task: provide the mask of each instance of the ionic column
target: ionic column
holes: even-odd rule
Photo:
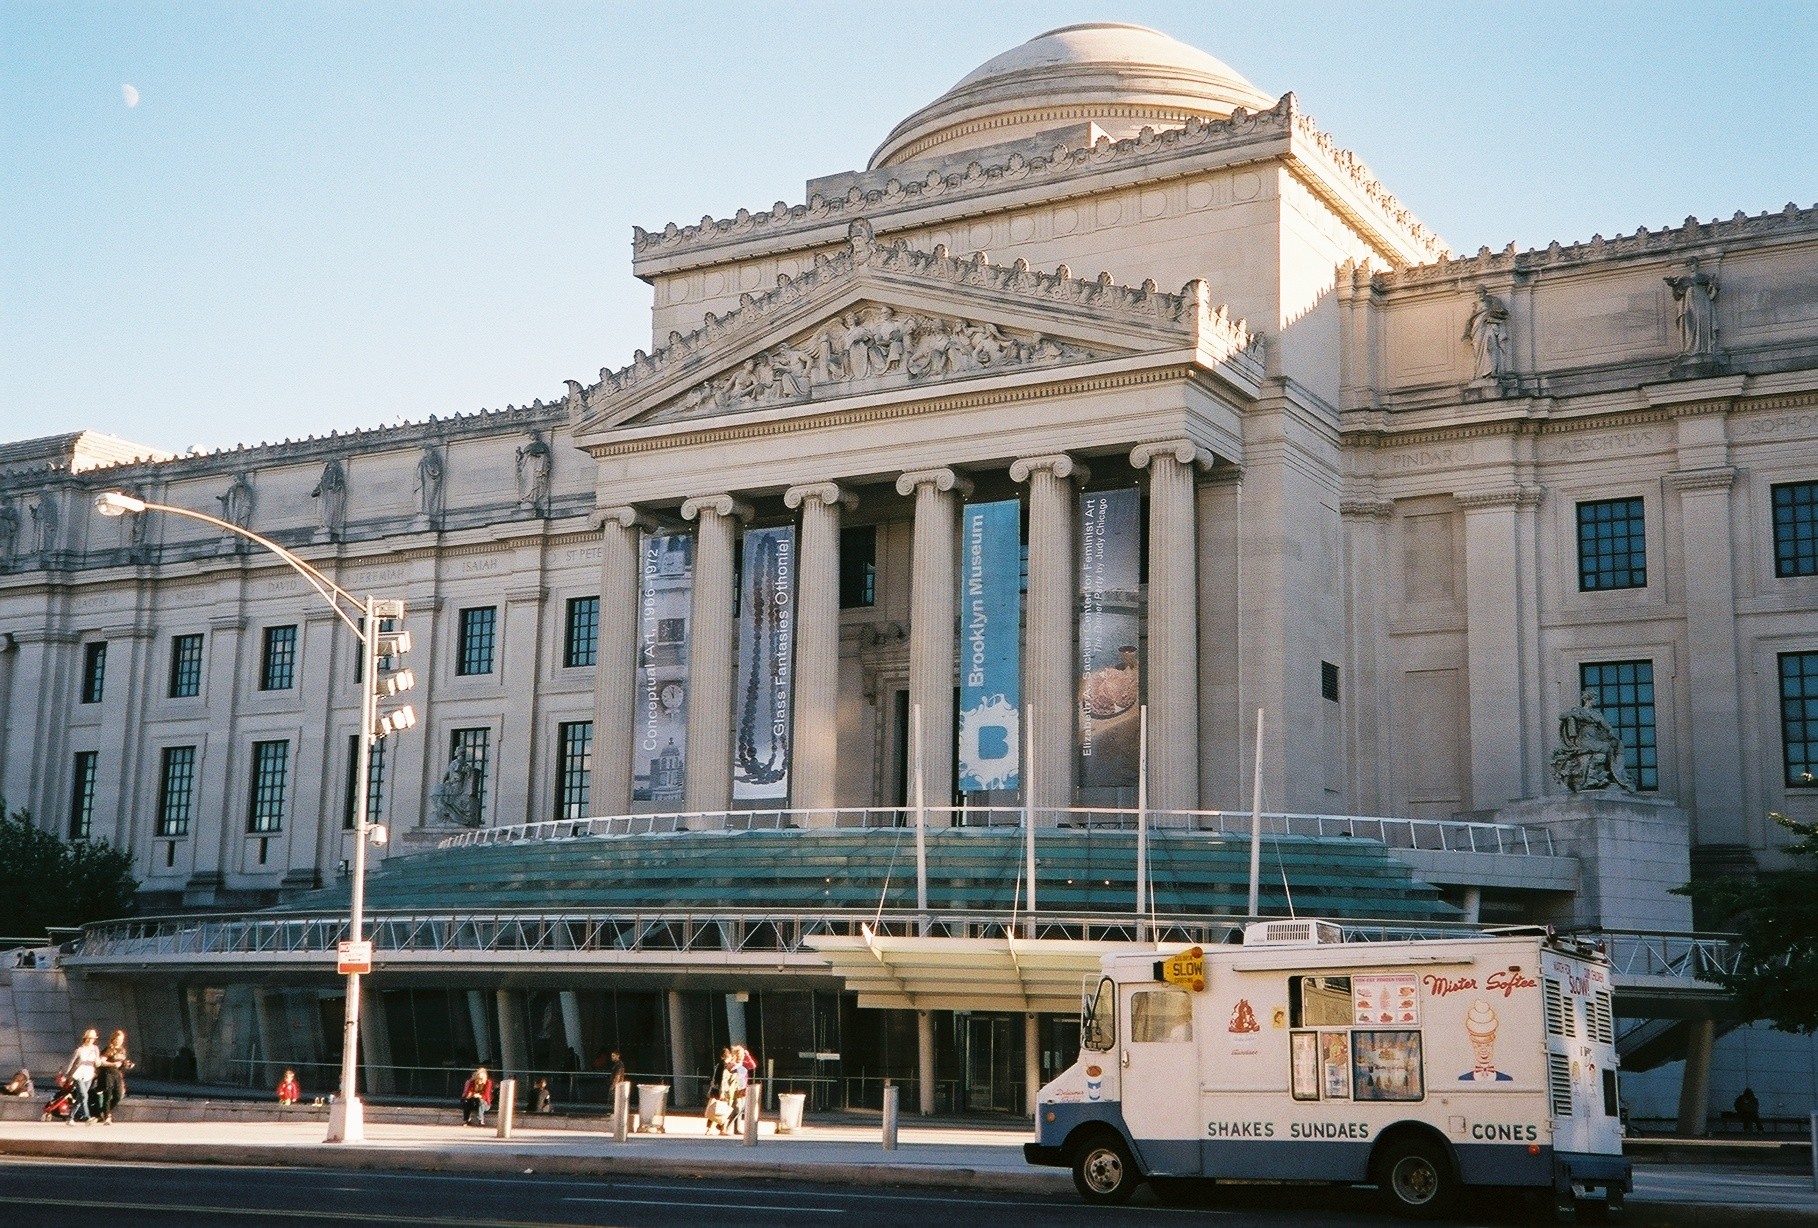
[[[1034,728],[1028,759],[1031,779],[1024,783],[1042,826],[1056,823],[1057,811],[1072,803],[1076,651],[1076,563],[1075,548],[1076,486],[1090,479],[1087,469],[1065,453],[1019,459],[1009,468],[1012,481],[1029,484],[1029,564],[1024,677]]]
[[[638,509],[627,506],[598,510],[595,520],[601,533],[600,596],[594,689],[594,731],[590,801],[594,814],[622,815],[630,811],[634,771],[632,753],[636,735],[636,674],[642,531],[655,527],[653,521]]]
[[[1159,769],[1149,775],[1148,802],[1155,810],[1190,810],[1199,807],[1198,589],[1197,585],[1196,468],[1203,454],[1193,442],[1179,439],[1139,445],[1130,454],[1133,467],[1149,469],[1148,636],[1148,760]]]
[[[797,639],[791,793],[794,808],[811,812],[806,821],[809,826],[833,826],[837,794],[837,714],[839,658],[840,511],[856,504],[856,498],[831,482],[793,487],[784,492],[785,506],[802,511],[796,604]]]
[[[734,665],[733,624],[733,593],[737,580],[733,572],[733,535],[737,522],[751,519],[751,509],[728,493],[689,499],[681,507],[682,518],[698,521],[689,635],[690,651],[684,808],[690,811],[724,811],[730,808],[732,768],[731,711]]]
[[[912,717],[918,706],[921,714],[922,778],[926,805],[938,807],[950,806],[953,788],[951,753],[954,737],[952,695],[956,633],[958,499],[971,489],[950,467],[902,474],[896,483],[899,495],[915,494],[912,554],[909,691]]]

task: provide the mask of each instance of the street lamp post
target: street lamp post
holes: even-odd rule
[[[349,935],[355,958],[371,951],[363,942],[366,851],[368,843],[384,844],[387,829],[372,821],[370,789],[371,753],[376,740],[414,726],[414,711],[407,704],[381,716],[379,702],[411,688],[415,678],[409,669],[395,669],[381,677],[380,662],[410,651],[409,633],[396,626],[406,612],[402,600],[355,597],[287,548],[239,525],[194,510],[147,501],[115,490],[99,494],[94,503],[99,514],[110,517],[155,511],[206,523],[251,541],[274,554],[303,577],[359,641],[362,665],[361,715],[355,763],[355,819],[351,872]],[[357,1095],[361,971],[349,969],[347,976],[340,1090],[330,1114],[327,1142],[356,1142],[364,1140],[363,1106]]]

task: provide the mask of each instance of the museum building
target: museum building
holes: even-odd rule
[[[362,687],[355,639],[280,560],[229,530],[157,513],[103,518],[93,502],[106,489],[205,513],[291,549],[347,590],[403,599],[421,722],[375,748],[367,799],[390,834],[368,896],[400,947],[372,978],[368,1078],[375,1090],[440,1090],[439,1074],[478,1059],[569,1073],[605,1047],[683,1082],[729,1039],[754,1039],[819,1095],[862,1103],[885,1076],[920,1084],[923,1107],[1015,1109],[1066,1053],[1079,975],[1108,943],[1220,937],[1219,920],[1244,916],[1251,797],[1272,817],[1262,909],[1404,925],[1505,920],[1689,932],[1679,881],[1780,863],[1771,811],[1818,822],[1818,212],[1786,209],[1458,258],[1288,96],[1268,98],[1220,61],[1152,30],[1103,23],[1055,30],[992,59],[890,131],[866,167],[809,181],[802,202],[634,234],[632,269],[652,290],[651,349],[527,406],[180,457],[88,432],[0,446],[0,796],[48,826],[132,850],[144,917],[223,913],[332,918],[345,900]],[[339,985],[317,949],[185,950],[183,920],[93,933],[64,960],[73,995],[110,995],[155,1050],[192,1055],[208,1078],[259,1080],[270,1064],[333,1065]],[[1576,794],[1556,768],[1561,715],[1590,707],[1622,738],[1622,787]],[[929,911],[979,920],[933,937]],[[923,917],[886,950],[887,917]]]

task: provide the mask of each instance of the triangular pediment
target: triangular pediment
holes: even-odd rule
[[[1199,345],[1210,333],[1226,341],[1232,354],[1253,349],[1257,341],[1223,312],[1208,307],[1204,282],[1192,282],[1179,294],[1114,284],[1107,275],[1095,280],[1073,279],[1065,266],[1048,273],[1031,270],[1024,261],[997,267],[980,255],[967,259],[872,242],[868,227],[856,223],[847,246],[796,278],[783,277],[769,294],[743,297],[738,309],[685,336],[677,333],[654,356],[639,352],[633,364],[587,388],[571,381],[568,403],[577,439],[619,428],[698,420],[906,389],[939,389],[955,383],[1092,363],[1137,353],[1177,351]]]

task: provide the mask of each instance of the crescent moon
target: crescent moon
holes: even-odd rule
[[[136,87],[131,84],[122,84],[121,89],[125,104],[129,109],[137,106],[140,100],[140,94]]]

